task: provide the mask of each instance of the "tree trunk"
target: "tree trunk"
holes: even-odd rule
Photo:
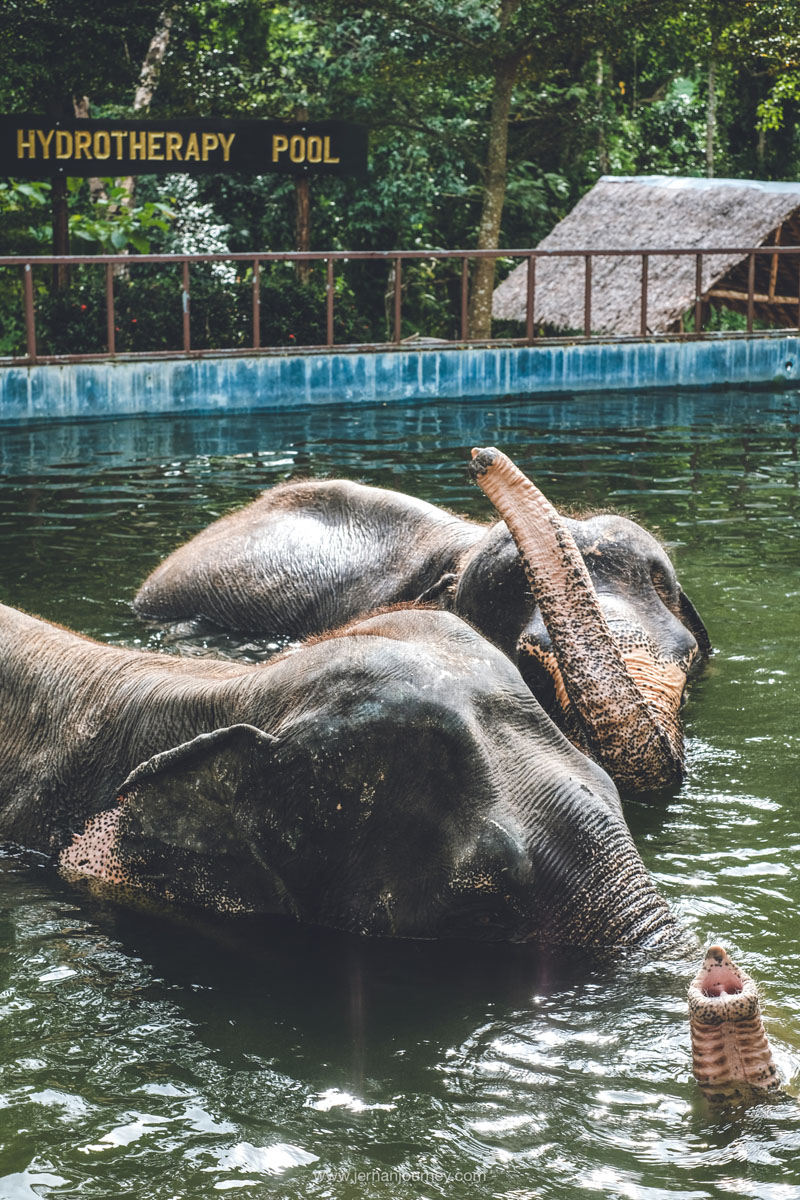
[[[158,25],[149,45],[141,70],[138,86],[134,95],[133,107],[134,113],[149,109],[157,84],[162,64],[167,50],[172,22],[172,7],[166,7],[160,15]],[[126,207],[131,208],[134,202],[135,184],[133,175],[118,180],[120,186],[125,189],[126,195],[123,201]]]
[[[708,66],[708,88],[706,108],[706,173],[709,178],[714,177],[714,165],[716,130],[716,107],[717,103],[716,88],[716,54],[712,51]]]
[[[478,232],[477,250],[494,250],[498,247],[507,176],[507,151],[508,125],[512,94],[520,59],[516,55],[499,61],[495,74],[489,132],[489,142],[485,173],[481,214]],[[477,259],[470,301],[469,328],[470,338],[482,339],[491,337],[491,316],[496,264],[496,259],[488,257]]]
[[[605,74],[603,53],[602,49],[597,49],[596,89],[597,113],[597,141],[598,163],[601,174],[606,175],[609,169],[609,162],[605,132],[604,107],[604,94],[603,96]]]
[[[91,198],[93,202],[106,201],[108,199],[102,179],[98,177],[90,177],[88,181],[89,185]],[[73,105],[75,117],[79,119],[89,119],[90,115],[90,104],[88,96],[78,97],[73,96]]]
[[[156,88],[162,64],[167,51],[172,21],[172,10],[167,6],[160,15],[158,27],[151,40],[140,74],[140,79],[135,93],[133,107],[135,111],[149,108]]]

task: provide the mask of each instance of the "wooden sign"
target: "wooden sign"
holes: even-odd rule
[[[367,131],[365,126],[342,121],[284,122],[265,120],[168,119],[154,120],[53,119],[25,115],[0,117],[0,176],[43,178],[54,176],[122,176],[142,174],[250,172],[254,173],[359,175],[367,170]]]

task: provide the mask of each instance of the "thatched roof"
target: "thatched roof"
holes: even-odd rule
[[[753,247],[779,240],[781,244],[800,244],[800,183],[654,176],[603,177],[538,245],[537,249],[583,249]],[[592,331],[598,333],[639,334],[641,318],[641,260],[636,256],[592,259]],[[582,331],[584,314],[584,260],[577,258],[538,259],[536,266],[534,322],[566,331]],[[648,260],[647,328],[654,333],[673,331],[695,299],[695,256],[677,258],[656,256]],[[768,317],[774,325],[798,327],[798,304],[778,302],[798,296],[798,256],[756,256],[756,315]],[[702,289],[711,302],[745,310],[742,294],[747,292],[747,260],[736,254],[703,258]],[[525,321],[527,266],[523,262],[494,291],[493,317]]]

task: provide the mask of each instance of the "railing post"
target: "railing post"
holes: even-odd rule
[[[468,340],[469,334],[469,259],[466,254],[462,258],[461,291],[461,337],[464,341]]]
[[[37,353],[33,288],[32,263],[25,263],[23,271],[23,282],[27,353],[28,359],[33,363],[36,359]]]
[[[398,257],[395,260],[394,291],[394,342],[399,344],[402,340],[402,259]]]
[[[591,254],[585,254],[585,277],[584,300],[584,337],[591,337],[591,311],[592,289],[592,271]]]
[[[535,295],[535,280],[536,260],[534,255],[530,254],[528,258],[526,286],[526,340],[531,343],[534,339],[534,317]]]
[[[647,337],[648,330],[647,323],[648,291],[649,256],[643,253],[642,258],[641,284],[640,334],[642,338]]]
[[[748,257],[748,283],[747,306],[747,332],[751,334],[753,330],[754,312],[754,290],[755,268],[755,254],[751,252]]]
[[[327,346],[334,346],[334,267],[332,258],[327,258],[326,306],[326,328]]]
[[[259,259],[255,259],[253,263],[252,292],[252,317],[253,339],[253,348],[256,349],[260,348],[260,265]]]
[[[113,356],[116,352],[115,337],[115,307],[114,298],[113,267],[111,263],[106,263],[105,282],[107,335],[107,347],[109,355]]]
[[[700,334],[702,327],[702,252],[697,252],[696,257],[695,290],[695,302],[694,331],[696,335]]]
[[[190,296],[189,273],[189,264],[187,260],[184,260],[182,274],[182,304],[183,326],[183,350],[188,353],[191,348],[190,325]]]

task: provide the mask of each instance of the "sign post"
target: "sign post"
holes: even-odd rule
[[[68,254],[67,178],[185,173],[195,174],[243,172],[293,175],[296,180],[298,249],[310,249],[309,175],[363,176],[367,167],[367,129],[362,125],[335,120],[293,122],[253,119],[210,119],[114,120],[23,115],[0,117],[0,176],[53,179],[53,254]]]
[[[217,119],[111,120],[76,118],[55,119],[23,115],[0,117],[0,174],[28,178],[150,174],[251,172],[256,174],[279,173],[303,177],[311,173],[338,176],[362,175],[367,169],[367,128],[344,121],[290,122],[251,119],[229,120]]]

